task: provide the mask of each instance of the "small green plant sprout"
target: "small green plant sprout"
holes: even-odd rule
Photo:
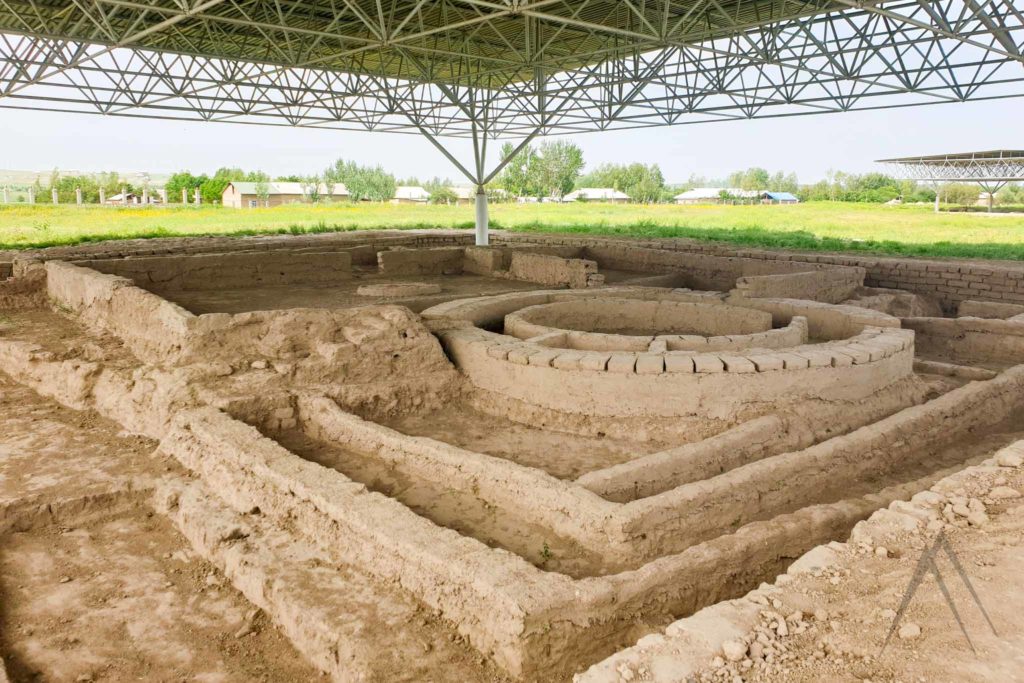
[[[552,552],[547,541],[544,541],[540,555],[542,560],[542,562],[546,562],[552,558],[553,556]]]

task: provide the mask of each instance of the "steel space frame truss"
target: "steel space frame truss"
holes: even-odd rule
[[[519,149],[536,136],[851,111],[1024,96],[1024,0],[809,1],[794,13],[792,1],[778,0],[762,21],[751,21],[749,0],[620,0],[615,10],[631,12],[630,22],[610,24],[594,18],[600,0],[378,0],[372,15],[356,0],[330,2],[334,17],[319,30],[297,25],[292,13],[303,10],[303,0],[71,0],[64,11],[53,12],[51,0],[0,0],[0,97],[0,107],[51,110],[109,115],[424,134],[477,187],[488,183],[508,159],[486,166],[488,140],[517,139]],[[260,61],[214,56],[199,51],[214,38],[241,51],[240,24],[264,37],[272,48]],[[442,143],[445,136],[472,139],[473,159],[464,164]],[[468,41],[482,31],[500,50],[467,49]],[[430,8],[436,20],[439,5],[449,23],[426,28],[421,16]],[[338,27],[358,25],[365,37],[351,43]],[[149,49],[163,33],[174,50]],[[89,27],[89,40],[77,39]],[[195,53],[180,48],[196,43]]]
[[[935,184],[937,189],[941,183],[961,182],[966,183],[977,183],[988,194],[989,206],[991,211],[993,196],[1010,182],[1024,182],[1024,155],[1018,154],[1002,156],[987,156],[983,154],[975,158],[964,155],[952,155],[948,158],[942,158],[883,160],[898,177]]]

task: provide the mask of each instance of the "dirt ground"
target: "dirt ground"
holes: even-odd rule
[[[57,502],[129,494],[133,480],[154,474],[154,464],[148,456],[157,445],[154,441],[122,433],[117,425],[90,412],[69,410],[0,374],[0,504],[11,517],[37,503],[52,505]]]
[[[2,620],[4,653],[10,677],[15,681],[188,680],[211,681],[301,681],[319,677],[285,638],[210,565],[195,556],[167,520],[139,507],[60,527],[49,526],[6,536],[0,556],[0,590],[3,596]]]
[[[66,314],[48,309],[5,311],[0,315],[3,319],[2,336],[6,339],[30,342],[55,355],[57,359],[73,358],[104,363],[104,367],[119,368],[138,367],[139,361],[124,346],[120,340],[110,334],[88,334]]]
[[[0,515],[5,533],[0,538],[0,647],[11,681],[98,681],[151,680],[254,681],[312,680],[318,676],[283,637],[216,571],[189,551],[184,538],[140,501],[149,481],[165,468],[150,456],[156,444],[150,440],[124,434],[117,425],[90,412],[73,411],[41,397],[0,373]],[[244,626],[252,633],[239,635]]]
[[[885,642],[921,557],[934,541],[934,534],[901,530],[882,544],[858,539],[844,546],[836,565],[780,581],[781,591],[764,605],[759,625],[747,636],[759,645],[735,661],[729,661],[724,651],[695,680],[753,683],[816,683],[823,680],[845,683],[979,682],[998,683],[1024,680],[1024,633],[1021,629],[1024,599],[1020,581],[1024,558],[1024,471],[1000,469],[956,490],[966,498],[980,501],[986,516],[976,525],[959,517],[942,529],[985,611],[980,609],[948,556],[941,552],[935,556],[943,582],[927,571],[886,646]],[[665,681],[673,679],[646,672],[637,679]],[[942,590],[947,590],[959,614],[952,612]],[[787,624],[781,636],[778,626],[780,618]]]

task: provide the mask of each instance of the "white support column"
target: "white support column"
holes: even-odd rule
[[[478,185],[476,190],[475,207],[476,222],[475,223],[475,244],[478,246],[487,246],[489,243],[489,221],[487,196],[483,185]]]
[[[142,204],[148,206],[150,202],[150,196],[148,187],[143,189]]]
[[[59,196],[57,188],[53,187],[51,190],[51,201],[53,205],[57,205],[59,202]]]
[[[201,204],[201,199],[200,188],[196,187],[194,190],[194,204],[198,206]]]
[[[182,204],[184,205],[188,205],[188,197],[187,188],[183,187],[181,191],[182,200]]]
[[[121,204],[126,207],[128,204],[127,190],[123,185],[121,188]]]
[[[32,205],[35,204],[35,193],[34,188],[30,187],[28,190],[28,204]]]
[[[168,202],[168,197],[166,188],[161,188],[159,191],[161,199],[161,203],[166,206]]]
[[[941,186],[937,182],[936,185],[935,201],[934,210],[935,214],[940,212],[940,200]]]
[[[81,188],[77,187],[75,191],[76,204],[80,207],[83,203],[83,196]]]
[[[8,205],[9,201],[9,188],[5,187],[3,189],[3,203]]]
[[[106,202],[106,200],[105,189],[101,187],[99,189],[99,204],[103,206]]]

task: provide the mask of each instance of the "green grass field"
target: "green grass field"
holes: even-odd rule
[[[518,231],[562,232],[649,237],[690,237],[745,245],[809,250],[848,251],[912,255],[1024,260],[1024,215],[934,214],[929,206],[886,206],[824,202],[785,206],[706,206],[575,204],[497,204],[491,206],[492,227]],[[472,228],[473,207],[372,204],[295,205],[266,209],[239,210],[214,206],[197,207],[141,208],[0,205],[0,249],[19,249],[123,238],[189,235],[244,235],[270,233],[295,233],[384,228]]]

